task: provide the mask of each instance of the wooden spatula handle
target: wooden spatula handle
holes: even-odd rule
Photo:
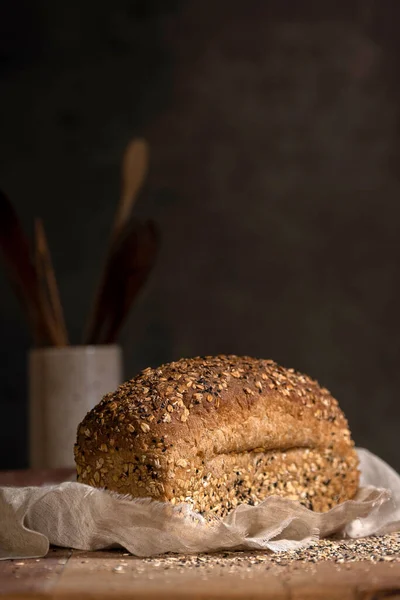
[[[40,287],[40,295],[43,311],[47,314],[47,318],[52,321],[57,337],[57,345],[62,346],[68,345],[68,338],[60,296],[45,232],[42,220],[38,218],[35,221],[35,258],[37,274]]]
[[[14,291],[22,305],[36,343],[42,345],[57,344],[57,335],[53,323],[48,319],[48,315],[44,312],[41,303],[37,275],[32,260],[29,242],[22,228],[17,215],[10,201],[4,192],[0,191],[0,248],[6,271]]]

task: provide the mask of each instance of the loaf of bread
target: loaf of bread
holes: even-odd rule
[[[216,356],[180,360],[154,369],[149,368],[111,393],[107,394],[95,408],[88,413],[79,427],[75,453],[78,481],[136,497],[147,497],[173,503],[190,502],[195,510],[223,515],[240,503],[256,504],[272,494],[296,500],[314,510],[323,512],[355,495],[358,487],[358,461],[345,417],[328,391],[306,376],[279,366],[272,361],[233,356]]]

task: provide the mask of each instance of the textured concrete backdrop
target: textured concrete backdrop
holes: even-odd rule
[[[399,329],[399,156],[399,2],[241,1],[231,0],[52,2],[15,0],[0,4],[0,119],[1,185],[13,199],[27,228],[36,214],[44,217],[73,341],[78,342],[100,266],[119,188],[119,163],[124,146],[133,135],[144,134],[152,145],[152,167],[147,188],[137,207],[137,215],[155,217],[162,230],[163,244],[156,272],[135,307],[122,338],[126,354],[126,375],[131,376],[143,367],[187,355],[227,352],[269,357],[315,376],[336,395],[349,418],[357,444],[371,448],[400,469],[397,441],[400,412]],[[2,353],[0,364],[0,468],[22,467],[27,463],[25,362],[29,339],[21,313],[1,273],[0,330]]]

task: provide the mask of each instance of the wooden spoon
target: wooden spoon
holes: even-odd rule
[[[128,145],[125,151],[122,163],[122,187],[120,200],[116,212],[111,233],[108,250],[103,270],[85,331],[84,344],[96,344],[101,337],[99,332],[106,317],[108,308],[105,296],[111,274],[111,270],[116,268],[112,258],[113,246],[117,243],[119,235],[123,232],[130,217],[134,203],[146,177],[148,166],[148,158],[149,152],[147,143],[141,139],[133,139]]]
[[[135,299],[151,273],[157,257],[159,245],[159,234],[155,225],[151,220],[142,225],[133,222],[118,246],[115,250],[113,257],[114,266],[111,271],[112,275],[110,279],[110,295],[109,300],[110,304],[109,317],[108,321],[105,325],[103,342],[108,344],[116,342],[121,329],[124,324]]]
[[[130,218],[134,204],[147,176],[149,160],[149,150],[147,142],[143,139],[133,139],[128,145],[123,156],[122,167],[122,176],[121,195],[115,216],[113,226],[111,237],[111,241],[115,240],[128,222]]]

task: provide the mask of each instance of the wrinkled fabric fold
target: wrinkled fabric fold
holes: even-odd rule
[[[335,534],[345,537],[359,537],[377,533],[381,534],[400,530],[400,476],[383,461],[366,450],[358,449],[361,472],[361,486],[354,500],[345,502],[324,513],[316,513],[293,501],[273,496],[256,506],[240,505],[222,519],[212,518],[193,512],[188,504],[175,506],[146,499],[132,499],[74,482],[65,482],[59,485],[21,488],[0,487],[0,559],[44,557],[51,545],[90,551],[116,547],[120,547],[137,556],[144,557],[167,553],[194,553],[236,549],[280,551],[291,550],[307,546],[320,538]]]

